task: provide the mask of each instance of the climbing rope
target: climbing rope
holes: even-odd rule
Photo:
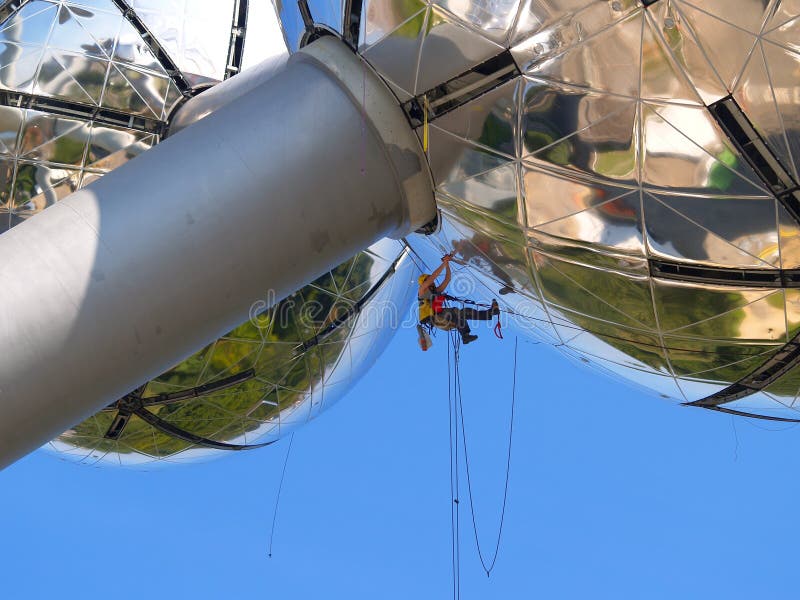
[[[292,446],[294,435],[292,432],[289,442],[282,470],[275,502],[271,528],[268,556],[271,559],[272,555],[273,542],[279,503],[289,457]]]
[[[453,395],[453,386],[451,376],[451,347],[449,343],[447,347],[448,375],[449,429],[450,458],[451,534],[451,552],[453,587],[453,598],[456,600],[460,599],[460,542],[459,535],[460,529],[458,509],[459,505],[458,494],[459,490],[458,469],[458,444],[454,437],[454,432],[458,433],[457,411],[454,410]]]
[[[492,557],[488,562],[480,545],[471,479],[471,473],[466,429],[464,415],[460,368],[460,341],[457,333],[452,332],[448,349],[448,385],[449,405],[451,412],[451,458],[455,456],[455,468],[451,465],[451,482],[455,479],[457,492],[454,494],[451,485],[451,494],[455,506],[457,527],[458,505],[457,490],[459,465],[457,457],[458,449],[458,437],[460,433],[463,452],[471,519],[476,548],[480,562],[488,578],[496,564],[499,552],[508,498],[513,435],[513,427],[515,415],[516,381],[518,342],[515,338],[511,409],[510,416],[504,489],[499,526]],[[452,369],[453,375],[451,385],[450,367],[450,346],[454,356]],[[452,426],[455,422],[456,439],[453,443]],[[457,564],[454,557],[454,581],[457,571]],[[453,538],[453,543],[458,544],[457,533]]]

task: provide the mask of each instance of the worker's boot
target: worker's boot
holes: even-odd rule
[[[462,345],[466,345],[478,339],[478,336],[474,334],[464,334],[462,337]]]
[[[499,306],[497,300],[493,299],[491,304],[490,313],[493,316],[499,315],[500,311]]]

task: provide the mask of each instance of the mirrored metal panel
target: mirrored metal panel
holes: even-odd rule
[[[795,374],[800,363],[800,261],[798,195],[798,6],[781,1],[661,0],[646,6],[634,0],[524,0],[472,1],[370,0],[351,2],[309,0],[305,21],[297,3],[277,3],[288,48],[295,51],[308,27],[325,28],[357,48],[405,105],[418,109],[410,118],[426,146],[444,223],[436,235],[409,240],[426,270],[446,251],[455,250],[464,287],[456,293],[479,301],[498,297],[512,326],[592,369],[641,385],[662,397],[740,413],[786,416],[795,410]],[[5,230],[158,143],[161,127],[179,99],[269,55],[247,41],[273,9],[263,3],[219,2],[193,0],[69,1],[27,0],[0,23],[0,230]],[[65,456],[89,462],[161,463],[219,454],[219,450],[265,443],[312,417],[340,395],[374,358],[393,328],[371,321],[363,308],[388,297],[402,304],[414,290],[409,260],[394,264],[402,249],[395,245],[360,254],[252,322],[240,327],[53,442]],[[742,138],[709,107],[729,102],[738,106]],[[783,176],[777,189],[769,173]],[[514,62],[493,61],[506,53]]]
[[[638,384],[672,400],[741,411],[752,395],[751,412],[762,416],[792,411],[797,388],[793,378],[799,362],[795,241],[799,225],[791,195],[797,180],[796,115],[800,101],[788,90],[796,83],[798,10],[783,3],[663,0],[646,7],[634,2],[555,2],[531,0],[522,3],[514,34],[507,40],[521,75],[441,115],[431,112],[426,138],[444,224],[438,234],[411,242],[433,269],[442,253],[454,248],[466,267],[460,274],[484,301],[497,297],[514,327],[549,343],[574,360]],[[733,97],[745,133],[743,138],[709,106]],[[525,312],[515,300],[520,296],[536,309]]]
[[[410,306],[415,270],[401,243],[386,239],[346,262],[271,308],[263,309],[264,301],[254,303],[251,318],[180,364],[61,435],[50,447],[82,462],[130,465],[165,464],[218,456],[230,450],[245,449],[268,444],[311,419],[338,400],[377,359]]]
[[[235,0],[217,0],[210,2],[203,0],[130,0],[131,7],[159,41],[181,71],[189,75],[197,76],[195,80],[200,83],[203,79],[222,80],[225,75],[226,63],[231,36],[231,29]]]

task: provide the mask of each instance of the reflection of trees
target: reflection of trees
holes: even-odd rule
[[[743,365],[722,367],[765,352],[771,340],[747,340],[738,344],[742,325],[748,314],[747,301],[741,293],[721,290],[711,291],[697,287],[661,286],[655,291],[659,321],[655,317],[652,297],[643,259],[622,264],[619,256],[599,254],[584,244],[551,236],[537,236],[537,242],[552,258],[537,251],[529,258],[528,241],[517,225],[517,207],[511,202],[496,202],[490,211],[444,196],[439,199],[448,212],[478,235],[490,237],[502,252],[504,268],[522,281],[521,286],[534,289],[529,264],[534,257],[546,300],[569,310],[563,316],[575,325],[575,336],[583,329],[645,367],[661,372],[669,370],[664,352],[666,346],[670,364],[678,375],[713,371],[714,380],[733,381],[741,377]],[[543,94],[528,100],[530,110],[526,113],[523,142],[528,152],[548,146],[542,156],[551,163],[564,164],[590,160],[579,139],[564,140],[577,126],[577,112],[584,95],[559,96]],[[512,139],[504,116],[490,113],[485,119],[479,143],[496,148]],[[591,145],[592,152],[613,154],[622,151],[617,143],[610,139]],[[683,327],[694,322],[690,334],[662,340],[659,333]],[[621,272],[603,271],[580,264],[585,261],[597,267],[632,270],[632,276]],[[626,215],[603,215],[609,221],[637,218],[634,211],[632,217]],[[719,174],[715,185],[725,187],[729,170]],[[721,160],[731,165],[735,157],[722,156]],[[630,201],[638,205],[638,195]]]
[[[549,301],[573,311],[566,315],[570,321],[626,355],[662,373],[666,367],[662,345],[667,349],[670,363],[678,376],[714,370],[710,377],[718,381],[734,381],[743,375],[743,365],[730,365],[761,353],[771,348],[771,340],[741,340],[742,323],[748,318],[748,301],[743,292],[707,289],[698,286],[660,285],[654,291],[659,320],[656,324],[649,285],[645,278],[633,278],[559,261],[547,260],[539,267],[539,273]],[[783,310],[782,295],[776,293],[765,301],[779,311]],[[690,325],[690,332],[664,336],[663,343],[657,333],[678,329]]]
[[[333,318],[362,297],[371,286],[370,274],[374,261],[367,253],[361,253],[276,305],[258,318],[244,323],[146,385],[143,398],[190,388],[251,369],[255,370],[255,377],[223,390],[172,404],[148,406],[158,417],[195,435],[219,441],[233,440],[262,427],[268,422],[279,422],[279,413],[293,408],[304,400],[311,389],[322,384],[324,375],[336,365],[344,349],[353,323],[347,322],[316,346],[299,355],[295,352],[300,343],[313,337]],[[190,443],[159,431],[133,415],[117,441],[103,437],[114,419],[115,410],[105,410],[86,420],[61,436],[61,441],[101,452],[138,452],[160,458],[190,448]]]
[[[658,319],[656,323],[650,287],[645,270],[640,275],[604,270],[562,260],[534,251],[533,257],[547,301],[569,310],[562,315],[575,327],[574,336],[585,330],[623,354],[657,371],[667,372],[663,346],[667,348],[670,364],[678,376],[713,371],[708,377],[718,381],[736,381],[752,363],[732,364],[763,353],[772,347],[773,339],[742,339],[742,326],[748,318],[753,320],[745,294],[732,287],[728,290],[705,289],[699,286],[662,285],[655,289]],[[516,227],[452,200],[446,207],[456,220],[478,234],[490,237],[502,251],[504,257],[503,268],[513,275],[518,287],[536,292],[528,262],[525,237]],[[555,240],[547,252],[573,259],[584,257],[591,251],[570,245],[559,245]],[[609,256],[604,264],[597,252],[591,252],[595,266],[619,267],[619,258]],[[783,299],[779,293],[765,299],[778,312],[783,311]],[[658,334],[690,325],[691,333],[678,331],[662,340]]]
[[[795,367],[770,386],[766,388],[766,392],[774,396],[778,397],[779,400],[788,405],[793,405],[797,396],[800,391],[800,367]]]
[[[564,309],[563,318],[574,325],[575,336],[583,329],[643,366],[666,374],[671,366],[678,376],[712,371],[707,377],[720,381],[735,381],[754,363],[745,359],[764,353],[777,342],[766,337],[747,336],[756,315],[748,305],[747,290],[704,289],[700,286],[662,285],[651,291],[646,260],[641,251],[626,257],[624,249],[610,249],[537,231],[526,234],[515,204],[497,202],[488,209],[442,195],[440,202],[455,220],[496,242],[502,250],[503,266],[519,278],[533,278],[536,269],[546,300]],[[534,160],[618,180],[629,180],[632,185],[636,156],[633,140],[640,122],[634,119],[635,104],[629,99],[566,89],[527,81],[522,100],[522,152],[537,153]],[[736,191],[736,175],[729,169],[738,167],[738,157],[721,141],[712,150],[717,161],[708,161],[708,172],[696,184],[700,192]],[[514,154],[512,129],[505,105],[500,100],[484,115],[477,143],[508,154]],[[635,194],[598,209],[605,225],[641,231],[640,196]],[[695,169],[697,149],[687,140],[686,156],[677,150],[658,160],[671,161],[676,172],[664,185],[680,185],[686,178],[682,170]],[[727,226],[724,233],[759,229],[755,218],[747,218]],[[645,69],[662,69],[659,56],[645,56]],[[768,298],[776,315],[783,312],[781,295]],[[592,201],[601,202],[607,192],[598,184]],[[592,189],[590,180],[581,177],[581,186]],[[591,202],[585,198],[577,209],[590,207]],[[534,187],[524,187],[526,193],[541,193]],[[530,280],[521,284],[529,289],[536,288]],[[653,292],[658,310],[658,320],[654,311]]]

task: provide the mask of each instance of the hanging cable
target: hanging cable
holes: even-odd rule
[[[454,429],[457,434],[457,421],[454,427],[454,420],[457,416],[453,400],[453,388],[451,376],[451,344],[447,344],[448,376],[448,404],[449,434],[450,482],[451,536],[451,553],[453,588],[453,599],[458,600],[460,596],[460,544],[458,538],[458,483],[457,440],[454,441]]]
[[[455,495],[454,499],[455,515],[455,529],[457,580],[457,597],[460,600],[460,550],[461,546],[460,541],[460,481],[459,460],[458,437],[458,425],[459,427],[458,413],[453,403],[454,427],[455,435],[454,454],[455,476]],[[454,358],[457,365],[460,361],[460,338],[456,341]]]
[[[486,560],[480,545],[473,496],[467,438],[463,408],[463,399],[461,386],[459,341],[457,334],[453,333],[450,337],[454,355],[453,374],[453,384],[450,383],[450,348],[448,348],[448,380],[449,402],[455,415],[451,418],[451,423],[455,422],[457,439],[460,431],[461,439],[463,446],[464,462],[467,481],[468,494],[473,531],[478,556],[482,566],[488,578],[495,566],[498,557],[503,528],[508,496],[515,411],[517,361],[518,339],[515,339],[511,410],[509,428],[504,491],[498,531],[493,554],[490,561]],[[460,464],[456,461],[455,472],[457,480]],[[457,456],[458,439],[455,440],[456,449],[450,454]]]
[[[292,432],[289,442],[284,462],[280,479],[274,507],[272,523],[271,527],[268,557],[271,558],[272,554],[273,542],[280,497],[284,481],[286,470],[294,436]]]
[[[513,376],[512,381],[512,396],[507,449],[507,457],[503,498],[499,526],[493,556],[487,567],[480,545],[475,514],[473,495],[471,484],[470,466],[467,447],[467,440],[464,420],[460,376],[460,368],[456,384],[458,388],[457,399],[459,407],[465,466],[471,515],[476,546],[480,561],[488,578],[495,565],[498,557],[507,503],[510,475],[513,433],[513,428],[515,412],[517,358],[518,341],[515,337]]]

